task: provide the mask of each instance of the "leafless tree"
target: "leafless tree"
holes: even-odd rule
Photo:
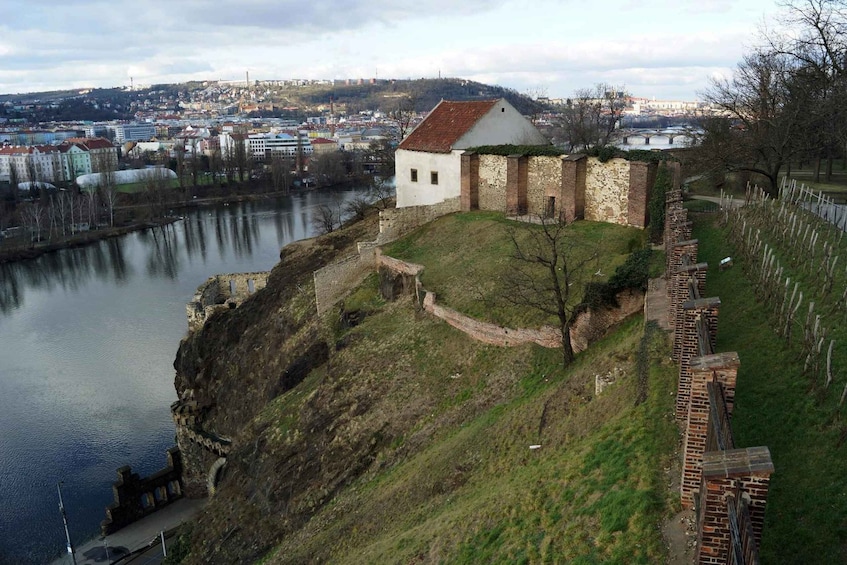
[[[757,50],[746,55],[731,79],[713,79],[704,96],[705,100],[721,110],[721,116],[702,121],[703,133],[697,152],[704,169],[725,172],[739,171],[763,175],[769,182],[769,191],[773,196],[778,192],[779,174],[783,167],[804,150],[803,137],[808,118],[807,114],[810,92],[796,80],[796,70],[787,57],[769,50]]]
[[[27,227],[33,241],[40,242],[42,237],[42,231],[45,220],[45,207],[38,201],[32,201],[24,204],[21,208],[20,213],[23,224]]]
[[[511,263],[503,279],[505,299],[515,305],[534,309],[557,320],[561,337],[563,365],[567,366],[575,358],[569,330],[584,307],[582,292],[597,264],[597,252],[589,248],[569,231],[565,223],[550,218],[538,217],[538,224],[527,223],[509,231],[512,247]]]
[[[623,88],[617,87],[604,83],[600,83],[591,88],[577,90],[574,97],[569,100],[561,115],[561,126],[568,141],[571,151],[586,151],[593,147],[601,147],[609,144],[615,130],[619,125],[628,95]]]
[[[314,209],[312,213],[311,221],[314,228],[319,234],[326,234],[335,230],[340,223],[340,218],[333,207],[325,204],[321,204]]]

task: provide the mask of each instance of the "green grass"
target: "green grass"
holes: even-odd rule
[[[763,563],[844,563],[847,559],[847,484],[843,479],[847,474],[847,446],[838,445],[840,429],[834,408],[840,388],[821,402],[813,392],[810,381],[802,375],[803,363],[794,352],[787,350],[784,341],[774,332],[771,308],[756,301],[751,282],[745,277],[743,260],[736,256],[734,267],[723,272],[716,268],[719,260],[733,251],[725,233],[705,219],[695,224],[694,236],[700,241],[699,260],[708,262],[707,292],[721,299],[717,351],[737,351],[741,359],[733,419],[733,428],[738,446],[749,447],[763,445],[769,447],[775,466],[768,501],[761,553]],[[836,386],[844,387],[843,369],[837,376]]]
[[[546,324],[557,324],[556,320],[533,309],[514,305],[507,300],[502,275],[510,269],[510,257],[514,250],[509,234],[513,230],[519,242],[526,245],[529,230],[541,230],[539,226],[506,220],[500,212],[474,212],[449,215],[424,226],[408,236],[386,247],[385,254],[425,266],[421,281],[426,289],[435,293],[439,302],[475,318],[510,327],[536,327]],[[582,287],[586,282],[604,282],[624,260],[630,252],[643,246],[645,235],[642,230],[605,223],[581,221],[567,227],[567,236],[582,243],[574,249],[570,264],[591,252],[598,253],[598,260],[585,269],[573,287],[580,289],[573,298],[574,304],[581,299]],[[601,276],[594,275],[599,269]]]
[[[314,560],[349,563],[406,563],[418,560],[458,563],[656,563],[665,559],[659,525],[672,506],[663,472],[677,441],[672,414],[674,367],[667,361],[667,344],[663,334],[651,334],[648,401],[635,407],[634,362],[642,332],[641,319],[634,320],[581,356],[567,373],[562,372],[556,352],[534,347],[497,349],[472,343],[443,324],[431,320],[415,321],[408,311],[391,309],[371,317],[356,330],[364,339],[344,352],[362,356],[390,334],[405,342],[422,328],[430,337],[414,347],[458,342],[434,354],[412,354],[415,369],[422,363],[414,393],[397,388],[397,394],[406,394],[409,412],[422,414],[422,420],[380,456],[378,471],[367,474],[343,491],[299,532],[282,542],[268,563],[291,563]],[[593,399],[593,375],[611,366],[624,368],[626,377]],[[404,362],[395,351],[390,361],[395,371],[392,379],[402,379]],[[425,412],[414,399],[424,392],[433,396]],[[480,399],[493,394],[503,399],[486,409]],[[517,389],[501,379],[512,372]],[[453,380],[443,372],[448,368],[460,376]],[[530,444],[541,444],[540,450],[529,450]],[[422,434],[431,438],[421,445]]]

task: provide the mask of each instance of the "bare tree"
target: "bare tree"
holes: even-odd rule
[[[314,209],[312,213],[311,221],[314,228],[319,234],[326,234],[335,230],[340,223],[340,219],[331,205],[321,204]]]
[[[586,151],[593,147],[601,147],[609,144],[615,130],[619,125],[626,102],[628,96],[624,89],[601,83],[591,88],[577,90],[574,97],[569,100],[561,116],[561,126],[570,146],[569,150]]]
[[[32,240],[32,241],[41,242],[43,225],[45,221],[45,208],[39,201],[34,201],[23,204],[20,212],[22,221],[27,228]]]
[[[570,334],[570,330],[578,314],[585,308],[583,290],[596,266],[598,257],[596,251],[589,248],[569,232],[565,223],[540,216],[538,225],[528,223],[509,231],[513,251],[509,268],[504,277],[504,298],[515,305],[532,308],[557,320],[561,337],[563,365],[567,366],[575,359]]]
[[[786,56],[767,50],[758,50],[745,56],[731,79],[714,79],[704,95],[705,100],[721,110],[721,116],[707,119],[701,124],[704,132],[697,151],[703,168],[723,172],[739,171],[758,174],[768,178],[770,194],[775,195],[778,191],[778,176],[783,167],[803,149],[802,138],[810,94],[796,79],[796,70]]]

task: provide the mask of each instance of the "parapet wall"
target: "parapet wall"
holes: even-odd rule
[[[182,459],[180,450],[176,447],[167,450],[167,464],[165,468],[145,478],[141,478],[137,473],[133,473],[129,465],[117,469],[118,480],[113,483],[114,502],[106,508],[106,519],[101,522],[101,535],[108,535],[168,505],[183,496],[182,473]]]
[[[252,273],[241,273],[221,274],[212,276],[198,288],[191,302],[186,305],[189,332],[193,332],[201,328],[207,319],[217,310],[236,307],[250,296],[266,286],[269,272],[254,272]]]
[[[720,298],[706,296],[705,287],[708,264],[698,262],[698,240],[690,239],[691,227],[678,185],[666,195],[665,247],[668,252],[667,273],[670,308],[669,319],[674,330],[673,358],[680,364],[675,414],[683,427],[683,457],[680,493],[683,506],[697,511],[697,540],[696,563],[715,565],[735,562],[740,547],[747,557],[741,562],[758,563],[756,554],[761,538],[770,478],[774,467],[767,447],[739,448],[735,444],[731,423],[740,360],[735,352],[715,352]]]
[[[380,211],[379,230],[379,244],[387,243],[396,239],[412,230],[447,214],[460,211],[460,199],[457,197],[448,199],[442,202],[430,205],[413,206],[398,208],[389,208]]]

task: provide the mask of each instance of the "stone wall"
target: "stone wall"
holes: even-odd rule
[[[215,312],[221,309],[234,308],[252,295],[265,287],[269,272],[254,272],[250,273],[241,273],[221,274],[212,276],[198,288],[191,302],[186,305],[186,311],[189,331],[193,332],[201,328],[207,319]]]
[[[596,158],[579,155],[549,156],[517,156],[479,155],[467,153],[463,156],[462,202],[464,211],[475,209],[501,211],[510,215],[553,216],[569,221],[580,219],[646,227],[648,195],[655,179],[656,165],[652,163],[632,162],[619,158],[603,163]]]
[[[561,335],[558,327],[546,326],[537,329],[517,328],[510,328],[480,321],[447,307],[437,304],[435,293],[424,290],[418,277],[425,267],[380,254],[377,262],[380,272],[381,279],[395,280],[405,277],[414,277],[416,284],[403,284],[404,288],[414,295],[425,311],[442,320],[476,340],[488,344],[507,347],[533,343],[549,348],[561,348]],[[571,341],[575,352],[583,351],[592,343],[601,338],[613,327],[628,317],[641,311],[644,303],[644,293],[637,291],[623,291],[617,295],[619,308],[603,308],[585,311],[578,316],[571,329]],[[383,293],[386,298],[393,299],[395,295],[388,296]]]
[[[379,222],[380,232],[378,242],[386,243],[399,237],[446,214],[460,211],[460,197],[454,197],[432,205],[416,206],[411,206],[400,208],[390,208],[380,211],[380,218]]]
[[[630,182],[630,162],[624,159],[618,158],[612,159],[604,163],[595,157],[588,157],[587,162],[585,193],[585,220],[613,223],[624,225],[629,225],[629,217],[628,197]]]
[[[529,210],[536,210],[544,213],[549,212],[552,217],[558,214],[561,204],[562,182],[562,157],[554,157],[540,156],[530,158],[528,164],[528,175],[527,198]],[[552,211],[549,206],[550,198],[554,198]]]
[[[353,289],[357,287],[373,270],[373,250],[364,247],[366,252],[364,256],[360,253],[348,257],[317,270],[313,273],[317,311],[319,315],[324,313],[330,309]],[[404,208],[400,210],[408,210],[411,208]]]
[[[506,211],[506,174],[507,162],[505,157],[493,155],[479,155],[478,205],[480,210]]]
[[[118,479],[112,485],[114,500],[106,509],[106,519],[101,522],[101,535],[108,535],[168,505],[183,496],[182,473],[183,467],[180,449],[174,447],[167,451],[167,467],[143,479],[128,466],[117,469]]]

